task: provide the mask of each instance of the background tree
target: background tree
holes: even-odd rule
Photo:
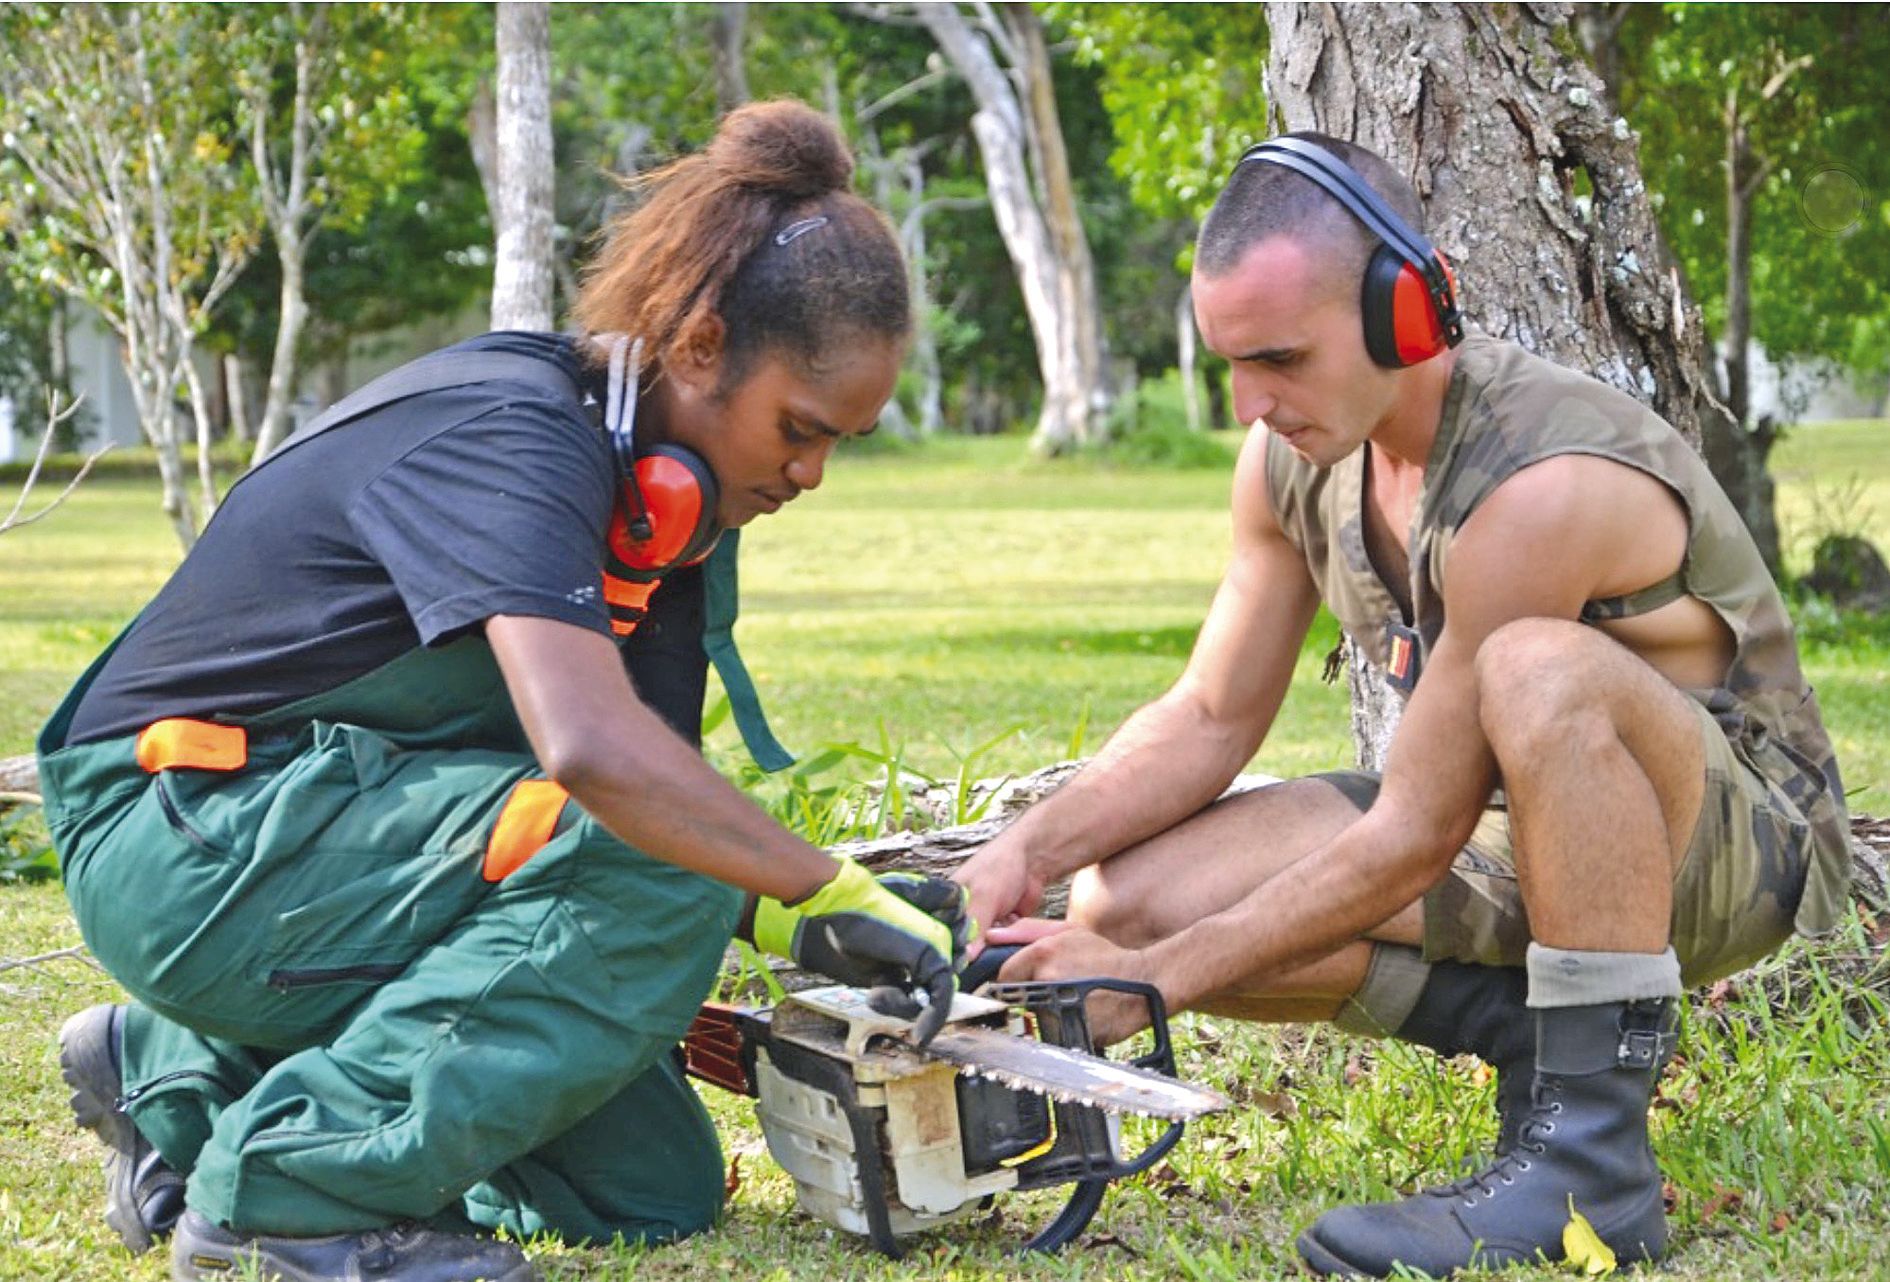
[[[1035,337],[1043,388],[1035,444],[1040,451],[1055,454],[1102,437],[1112,398],[1103,352],[1101,318],[1088,242],[1077,207],[1041,20],[1028,5],[1006,5],[997,13],[983,8],[975,26],[955,4],[921,5],[917,12],[948,61],[969,86],[978,105],[970,123],[983,157],[991,204],[1017,276]]]
[[[1701,326],[1663,245],[1627,123],[1609,110],[1601,81],[1573,46],[1567,6],[1320,6],[1270,3],[1265,10],[1272,40],[1266,78],[1271,116],[1279,131],[1314,128],[1370,146],[1406,174],[1425,203],[1430,238],[1455,266],[1466,314],[1479,327],[1571,368],[1582,369],[1648,403],[1698,447],[1705,421],[1726,414],[1712,393]],[[1354,732],[1361,761],[1379,768],[1400,706],[1377,672],[1353,651]]]
[[[1621,109],[1643,137],[1642,159],[1661,225],[1720,348],[1727,419],[1709,419],[1704,452],[1775,572],[1780,568],[1779,539],[1767,462],[1782,422],[1804,410],[1804,399],[1785,382],[1776,414],[1755,412],[1748,351],[1755,339],[1775,361],[1879,380],[1890,366],[1890,353],[1879,338],[1890,307],[1890,288],[1879,267],[1890,254],[1890,223],[1882,216],[1890,181],[1890,152],[1881,145],[1885,103],[1877,70],[1890,55],[1890,32],[1879,13],[1863,6],[1665,6],[1587,6],[1579,30]]]
[[[246,138],[250,175],[271,235],[278,286],[270,364],[253,462],[267,456],[286,433],[297,382],[309,309],[307,273],[310,252],[321,229],[359,226],[380,193],[410,170],[423,142],[401,73],[416,11],[384,6],[293,3],[285,6],[253,5],[232,9],[229,52],[237,88],[237,124]]]
[[[1162,233],[1175,243],[1174,347],[1191,426],[1201,418],[1193,388],[1197,363],[1207,396],[1206,422],[1215,429],[1229,426],[1224,362],[1213,358],[1197,362],[1192,306],[1187,287],[1196,229],[1240,153],[1266,133],[1265,100],[1260,86],[1268,39],[1263,12],[1258,6],[1064,3],[1052,7],[1060,26],[1075,38],[1077,64],[1096,69],[1096,91],[1113,127],[1109,166],[1123,179],[1136,211],[1163,224]]]
[[[0,399],[10,400],[16,408],[43,402],[52,394],[70,411],[53,417],[54,449],[71,451],[90,435],[90,409],[73,398],[67,340],[68,311],[62,292],[0,271]],[[0,221],[0,248],[6,244],[6,226]]]
[[[0,133],[8,147],[0,169],[0,226],[5,226],[7,270],[88,303],[119,336],[142,431],[157,453],[165,511],[185,548],[216,506],[208,394],[193,359],[200,333],[255,246],[255,210],[236,179],[219,63],[221,12],[207,7],[178,5],[73,8],[21,5],[0,12]],[[181,390],[192,414],[198,450],[198,497],[193,505],[185,477],[175,402]]]
[[[542,0],[503,0],[497,7],[498,76],[495,167],[497,200],[495,207],[496,254],[492,308],[492,328],[546,330],[553,328],[553,192],[554,188],[549,8]]]

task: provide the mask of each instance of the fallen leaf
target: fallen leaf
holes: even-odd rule
[[[1770,1225],[1773,1232],[1782,1232],[1789,1228],[1793,1222],[1792,1216],[1788,1212],[1780,1211],[1773,1216]]]
[[[1361,1060],[1356,1056],[1348,1056],[1342,1075],[1344,1083],[1348,1086],[1356,1085],[1364,1076],[1365,1072]]]
[[[735,1197],[743,1182],[741,1172],[741,1162],[742,1154],[737,1152],[731,1158],[725,1178],[725,1198],[731,1200]]]
[[[1714,1193],[1703,1206],[1700,1215],[1700,1220],[1704,1222],[1725,1211],[1737,1210],[1743,1203],[1743,1192],[1722,1187],[1717,1187]]]
[[[1278,1119],[1291,1119],[1297,1117],[1299,1112],[1297,1104],[1293,1097],[1285,1092],[1272,1092],[1256,1091],[1251,1094],[1250,1101],[1252,1107],[1265,1116]]]
[[[1729,1000],[1736,999],[1740,991],[1738,986],[1731,978],[1723,978],[1710,985],[1706,1001],[1714,1009],[1722,1009]]]
[[[1566,1259],[1586,1276],[1598,1276],[1613,1272],[1617,1264],[1615,1253],[1601,1240],[1590,1222],[1577,1211],[1571,1194],[1568,1199],[1570,1217],[1562,1231],[1563,1247]]]
[[[1676,1185],[1669,1181],[1663,1181],[1662,1190],[1662,1199],[1665,1212],[1670,1215],[1676,1212],[1679,1202],[1679,1191]]]

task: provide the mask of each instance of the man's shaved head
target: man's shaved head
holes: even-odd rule
[[[1216,278],[1232,270],[1252,247],[1273,236],[1286,235],[1316,250],[1325,264],[1332,293],[1359,297],[1366,261],[1381,242],[1341,203],[1313,181],[1283,166],[1257,160],[1237,165],[1204,222],[1197,244],[1195,267],[1206,278]],[[1365,148],[1317,132],[1303,131],[1285,136],[1318,145],[1352,168],[1411,228],[1423,232],[1423,210],[1411,186],[1386,161]]]

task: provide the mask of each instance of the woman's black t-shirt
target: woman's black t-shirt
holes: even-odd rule
[[[66,742],[81,743],[129,734],[160,718],[253,715],[341,685],[419,646],[444,645],[500,613],[552,618],[611,635],[601,591],[603,543],[615,496],[611,454],[591,408],[536,384],[501,379],[416,395],[330,429],[272,459],[233,488],[191,553],[141,615],[77,708]],[[641,695],[689,740],[697,741],[706,666],[700,644],[703,614],[701,572],[679,570],[654,594],[650,615],[623,649]],[[568,336],[502,331],[481,336],[451,350],[515,352],[557,362],[586,393],[601,394],[596,375],[580,366]]]

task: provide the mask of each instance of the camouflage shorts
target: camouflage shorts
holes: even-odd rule
[[[1809,825],[1779,785],[1767,779],[1723,732],[1705,708],[1695,703],[1706,753],[1706,786],[1700,815],[1674,882],[1670,937],[1689,987],[1732,973],[1771,953],[1790,935],[1809,860]],[[1424,896],[1424,961],[1456,960],[1491,965],[1522,966],[1530,934],[1514,864],[1507,810],[1488,808],[1446,876]],[[1318,774],[1363,810],[1376,795],[1378,776],[1361,771]]]

